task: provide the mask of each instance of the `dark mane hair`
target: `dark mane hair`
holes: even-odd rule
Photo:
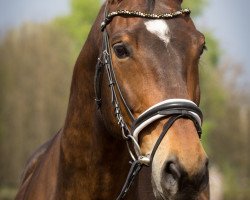
[[[148,12],[152,12],[154,10],[155,4],[155,0],[147,0],[148,10]]]

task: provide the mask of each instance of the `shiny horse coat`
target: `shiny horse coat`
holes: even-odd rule
[[[96,106],[96,94],[94,85],[98,60],[103,52],[103,34],[100,26],[103,20],[105,9],[110,13],[120,10],[138,11],[151,14],[172,13],[181,10],[181,0],[108,0],[102,8],[92,28],[75,65],[67,114],[63,128],[49,141],[36,151],[29,161],[24,174],[16,199],[34,200],[55,199],[82,199],[86,200],[103,199],[116,199],[120,192],[130,167],[129,162],[131,158],[121,132],[121,128],[117,123],[117,119],[114,113],[113,100],[110,94],[109,74],[104,70],[99,79],[101,106]],[[173,99],[181,99],[181,102],[187,102],[197,107],[200,98],[198,65],[205,43],[205,38],[195,27],[189,15],[181,15],[170,19],[148,19],[137,17],[116,16],[104,27],[109,37],[110,56],[117,83],[131,113],[136,120],[147,110],[162,102],[167,103]],[[154,158],[148,167],[142,170],[125,198],[133,200],[139,199],[182,200],[209,199],[208,174],[208,160],[199,137],[196,121],[202,118],[190,114],[175,119],[162,137],[154,153]],[[166,124],[171,120],[170,115],[165,115],[140,129],[136,139],[142,156],[150,155]],[[121,98],[118,94],[117,101],[120,106],[120,111],[127,126],[132,127],[133,123]],[[116,86],[113,91],[119,92]]]

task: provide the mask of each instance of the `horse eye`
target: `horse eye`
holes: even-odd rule
[[[119,44],[115,44],[113,47],[113,49],[117,57],[121,59],[125,58],[129,56],[129,52],[125,45],[121,43],[117,43]]]
[[[200,54],[201,55],[205,52],[203,51],[207,51],[208,50],[206,44],[204,42],[204,46],[203,44]]]

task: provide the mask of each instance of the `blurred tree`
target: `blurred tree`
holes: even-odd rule
[[[249,121],[250,117],[250,98],[249,89],[242,87],[240,89],[237,83],[240,76],[241,66],[230,60],[217,70],[220,87],[223,87],[224,101],[218,105],[223,112],[218,115],[214,112],[214,126],[213,133],[209,135],[209,141],[210,151],[213,161],[217,163],[223,172],[225,181],[224,180],[225,199],[229,200],[238,199],[243,200],[248,199],[250,192],[249,188],[250,180],[250,174],[249,170],[250,166],[250,161],[249,156],[250,148],[248,142],[250,137],[248,131],[250,127]]]
[[[190,8],[192,12],[193,15],[196,16],[200,15],[207,2],[207,0],[184,0],[183,3],[182,7],[185,8]]]
[[[85,40],[92,25],[100,7],[100,1],[98,0],[71,0],[71,11],[69,15],[67,16],[61,16],[57,18],[53,21],[53,25],[57,26],[70,36],[75,43],[76,47],[76,51],[78,51],[74,53],[79,53],[80,50],[83,45]]]
[[[19,181],[20,176],[25,162],[34,149],[46,140],[62,126],[66,110],[68,96],[70,85],[71,69],[72,56],[71,52],[73,48],[71,40],[57,29],[46,25],[37,25],[27,24],[15,31],[9,32],[0,46],[0,68],[3,79],[1,79],[1,102],[0,109],[1,123],[0,158],[0,186],[4,184],[16,185]]]

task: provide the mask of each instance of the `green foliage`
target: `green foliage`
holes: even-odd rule
[[[35,25],[29,24],[23,26],[17,30],[9,32],[0,46],[0,66],[1,72],[4,72],[4,79],[1,80],[1,100],[0,111],[2,130],[0,145],[0,186],[7,183],[13,185],[17,184],[25,163],[27,159],[32,152],[59,130],[63,123],[66,112],[70,82],[72,71],[73,60],[72,52],[73,46],[71,40],[59,30],[51,26],[43,25]]]
[[[201,14],[203,9],[207,2],[207,0],[184,0],[182,6],[183,8],[187,8],[191,9],[192,12],[192,16],[197,16]]]
[[[221,50],[219,46],[218,41],[213,35],[210,31],[205,31],[206,45],[208,51],[206,52],[205,57],[206,62],[209,62],[210,67],[218,67],[219,61],[219,59],[221,55]]]
[[[249,199],[250,190],[249,187],[249,181],[248,179],[249,175],[248,176],[242,177],[241,174],[242,167],[240,163],[237,164],[239,165],[233,166],[231,165],[233,164],[228,164],[224,163],[223,170],[225,175],[224,178],[224,195],[226,196],[224,196],[226,200],[236,200],[234,199],[244,200]],[[249,170],[249,167],[248,169],[245,170]],[[248,180],[248,181],[247,183],[246,180]]]
[[[79,52],[85,40],[86,39],[90,29],[97,15],[98,10],[100,7],[100,1],[98,0],[71,0],[71,12],[68,16],[64,16],[56,18],[53,22],[52,24],[59,27],[59,28],[63,30],[63,32],[70,34],[69,35],[75,43],[77,51]]]
[[[0,199],[3,200],[13,200],[15,197],[17,190],[16,188],[8,187],[0,187]]]
[[[201,73],[201,89],[202,93],[201,104],[205,117],[205,122],[203,127],[205,138],[205,145],[210,158],[210,161],[220,167],[220,168],[223,173],[224,195],[226,200],[237,199],[248,199],[250,192],[249,188],[250,180],[250,175],[249,170],[250,165],[249,156],[250,148],[247,141],[248,141],[249,135],[246,130],[250,130],[250,126],[247,122],[250,117],[250,109],[249,104],[244,103],[249,97],[239,91],[239,89],[233,85],[227,86],[225,80],[229,78],[227,76],[229,68],[227,66],[227,73],[225,73],[219,63],[220,52],[221,52],[217,41],[210,32],[206,32],[206,39],[208,50],[202,58],[200,69]],[[234,83],[236,82],[238,74],[231,74],[229,82]],[[233,70],[238,67],[236,64],[230,63],[230,65],[234,65]]]
[[[225,104],[226,99],[224,89],[222,86],[220,76],[218,73],[218,62],[220,53],[220,49],[217,41],[210,32],[204,32],[206,40],[206,44],[207,50],[203,54],[200,61],[200,76],[201,98],[201,107],[203,111],[204,116],[203,133],[204,133],[202,137],[203,143],[208,154],[211,155],[212,153],[210,146],[210,140],[209,142],[210,135],[212,135],[217,126],[217,120],[223,117],[224,113],[224,107],[220,106]],[[217,113],[215,118],[214,113]]]

